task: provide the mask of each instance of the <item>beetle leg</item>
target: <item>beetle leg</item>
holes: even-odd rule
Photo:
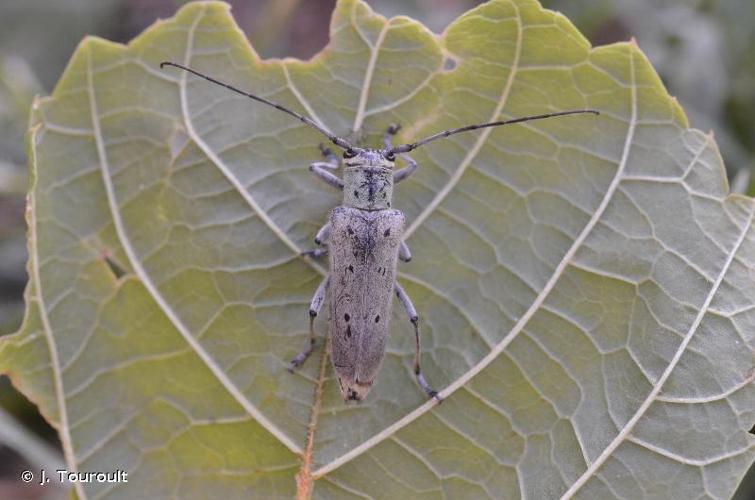
[[[308,346],[293,359],[290,363],[288,370],[293,373],[294,369],[301,365],[313,351],[316,340],[314,328],[314,321],[318,314],[326,297],[330,282],[330,276],[326,276],[322,281],[318,287],[312,299],[309,310],[310,322],[310,334]]]
[[[301,252],[300,256],[304,256],[317,259],[327,254],[329,249],[325,248],[316,248],[314,249]]]
[[[319,178],[330,185],[342,190],[344,185],[342,180],[338,177],[325,169],[329,168],[333,168],[329,163],[323,162],[314,162],[309,166],[309,170]]]
[[[327,223],[323,225],[317,233],[314,240],[316,244],[320,245],[322,244],[326,244],[330,234],[331,228],[331,224],[329,220]]]
[[[322,180],[327,183],[339,189],[343,189],[343,183],[341,179],[329,171],[338,168],[338,159],[335,154],[321,143],[320,143],[319,148],[326,161],[313,162],[309,167],[309,170]]]
[[[406,179],[414,173],[417,167],[417,162],[410,157],[406,154],[400,154],[401,158],[408,163],[408,166],[394,172],[393,177],[394,183],[398,183]]]
[[[401,124],[391,124],[387,129],[383,137],[383,144],[386,149],[390,148],[392,145],[392,138],[401,128]]]
[[[419,384],[422,388],[430,397],[434,398],[439,402],[443,401],[439,395],[427,382],[421,372],[420,361],[420,341],[418,324],[419,320],[416,310],[409,297],[401,286],[395,282],[395,291],[398,298],[402,304],[408,315],[410,320],[413,325],[415,334],[415,348],[414,371],[416,377]]]
[[[331,228],[331,224],[332,223],[328,222],[324,225],[323,225],[317,233],[314,240],[317,245],[326,245],[329,238]],[[327,248],[318,248],[306,251],[301,253],[302,256],[308,256],[314,258],[318,258],[324,255],[328,252]]]
[[[411,261],[412,257],[410,250],[406,243],[403,241],[400,242],[398,258],[403,262],[407,262]]]
[[[417,167],[417,163],[410,157],[406,154],[400,154],[402,159],[407,162],[408,166],[394,172],[393,177],[394,184],[404,180],[414,173]],[[390,148],[392,145],[392,137],[400,130],[401,126],[399,124],[395,124],[388,127],[383,137],[383,144],[386,149]]]
[[[334,169],[338,168],[338,157],[330,149],[326,147],[320,142],[319,147],[321,153],[326,160],[325,168]]]

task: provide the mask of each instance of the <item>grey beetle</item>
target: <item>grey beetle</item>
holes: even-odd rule
[[[246,92],[183,65],[171,62],[162,62],[159,67],[174,66],[237,93],[271,106],[290,115],[322,133],[335,145],[343,150],[343,179],[330,172],[339,166],[338,158],[328,149],[319,146],[326,161],[313,162],[309,168],[318,178],[343,191],[343,204],[332,209],[328,222],[316,233],[315,244],[325,246],[302,254],[314,258],[329,254],[330,271],[318,287],[310,305],[310,336],[308,346],[292,360],[289,367],[290,372],[303,363],[312,352],[316,341],[314,322],[325,300],[329,295],[330,313],[331,358],[343,400],[361,401],[366,397],[378,373],[384,356],[394,292],[402,304],[413,326],[415,337],[414,373],[419,384],[429,397],[441,400],[439,394],[425,381],[420,365],[419,317],[409,297],[396,280],[397,260],[408,262],[411,258],[410,250],[402,239],[405,215],[391,206],[393,186],[409,177],[418,166],[406,153],[435,140],[462,132],[560,116],[584,113],[600,114],[597,110],[583,109],[548,113],[445,130],[414,143],[391,146],[391,138],[399,129],[398,125],[390,126],[384,136],[382,149],[356,147],[345,139],[332,134],[308,118],[271,101]],[[408,166],[395,171],[396,154],[401,156]]]

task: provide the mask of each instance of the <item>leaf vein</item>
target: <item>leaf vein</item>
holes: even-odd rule
[[[627,441],[631,442],[648,450],[670,459],[689,466],[704,467],[715,463],[734,458],[748,452],[753,446],[748,446],[729,453],[718,455],[706,460],[701,460],[688,458],[641,439],[635,436],[627,436]]]
[[[637,119],[636,87],[632,85],[631,90],[631,115],[621,159],[615,174],[602,200],[593,215],[562,259],[549,280],[528,309],[506,336],[497,344],[493,350],[476,365],[454,382],[440,392],[441,398],[447,398],[471,379],[496,359],[526,325],[548,296],[582,244],[604,213],[615,192],[618,187],[627,164]],[[437,404],[434,400],[430,400],[403,417],[351,450],[328,463],[315,472],[316,477],[327,473],[370,449],[429,411]],[[632,75],[634,75],[634,61],[630,58]]]
[[[472,147],[467,153],[452,176],[443,188],[413,221],[404,233],[404,238],[408,239],[424,221],[447,196],[453,188],[459,181],[472,161],[476,157],[492,131],[492,128],[485,128],[480,134]],[[523,41],[522,21],[517,3],[510,2],[516,12],[517,36],[514,57],[509,74],[500,98],[488,122],[494,122],[502,113],[511,91],[517,73]]]
[[[218,381],[239,404],[263,427],[272,434],[291,451],[295,453],[301,452],[299,446],[295,443],[262,414],[228,377],[222,369],[197,340],[160,293],[144,267],[130,241],[117,203],[108,160],[98,116],[92,69],[91,46],[88,53],[87,77],[91,116],[95,135],[95,141],[108,202],[118,238],[135,272],[146,289],[166,316],[197,355]],[[201,10],[188,33],[187,50],[187,60],[192,44],[193,32],[203,13]],[[182,107],[185,111],[185,75],[182,75]],[[187,125],[193,133],[193,127],[187,119]]]
[[[370,47],[370,58],[365,73],[364,79],[361,90],[360,97],[353,127],[354,132],[360,130],[365,116],[365,110],[370,88],[380,49],[382,45],[389,28],[390,22],[386,21],[382,28],[374,45]]]
[[[35,190],[31,190],[29,196],[31,210],[29,212],[29,230],[31,270],[33,278],[36,297],[39,307],[39,314],[49,352],[58,411],[59,422],[58,429],[66,464],[69,471],[78,472],[78,467],[68,421],[68,414],[63,382],[63,376],[56,342],[44,302],[39,264],[36,209],[37,209]],[[32,132],[31,162],[36,170],[36,133],[41,129],[37,127]],[[76,493],[81,499],[86,500],[87,496],[81,483],[75,482],[74,487]]]
[[[322,128],[327,129],[324,123],[316,113],[307,99],[305,99],[303,95],[295,85],[292,80],[288,69],[288,65],[285,60],[281,65],[287,84],[287,86],[292,93],[304,108],[312,120]]]
[[[677,349],[673,357],[661,376],[653,386],[651,391],[632,417],[599,456],[562,497],[562,500],[573,497],[576,493],[595,473],[624,440],[628,438],[635,425],[657,398],[665,383],[678,363],[698,328],[723,280],[734,258],[742,244],[755,216],[755,204],[752,204],[748,220],[737,241],[731,251],[697,316]]]

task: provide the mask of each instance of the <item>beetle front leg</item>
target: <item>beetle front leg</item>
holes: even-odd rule
[[[325,157],[326,161],[313,162],[309,167],[309,170],[322,180],[327,183],[339,189],[343,189],[343,181],[338,177],[330,172],[328,171],[338,168],[338,159],[334,153],[329,149],[320,144],[319,147],[322,154]]]
[[[301,365],[313,351],[316,340],[314,328],[314,321],[318,314],[326,297],[330,282],[330,276],[326,276],[319,285],[312,299],[309,310],[310,322],[310,334],[308,346],[291,361],[288,370],[289,372],[293,373],[294,369]]]
[[[333,153],[331,149],[327,148],[323,143],[319,143],[318,147],[322,155],[326,160],[328,167],[326,168],[335,169],[339,166],[338,165],[339,161],[337,156]]]
[[[435,398],[439,402],[443,402],[437,391],[432,388],[427,382],[421,372],[420,361],[420,339],[418,326],[419,318],[415,308],[409,297],[401,286],[395,282],[395,291],[398,298],[402,304],[408,315],[410,320],[413,325],[415,334],[415,348],[414,371],[416,377],[419,384],[422,388],[431,398]]]
[[[401,128],[401,124],[391,124],[387,129],[383,137],[383,144],[386,149],[391,148],[392,144],[392,138]]]
[[[322,162],[313,162],[309,167],[310,172],[314,174],[320,179],[332,186],[342,190],[344,185],[342,180],[338,177],[325,169],[327,168],[331,168],[328,163]]]
[[[394,184],[402,181],[406,179],[414,173],[417,168],[417,162],[410,157],[406,154],[400,154],[401,158],[408,163],[408,166],[394,172],[393,176]]]
[[[394,172],[393,177],[394,184],[404,180],[414,173],[417,167],[417,162],[406,154],[400,154],[401,158],[408,163],[408,166],[399,170]],[[383,136],[383,143],[386,150],[392,146],[392,138],[402,127],[398,124],[390,125]]]

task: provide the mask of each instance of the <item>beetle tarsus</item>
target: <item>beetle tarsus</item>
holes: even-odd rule
[[[306,360],[312,352],[316,343],[314,338],[311,338],[308,348],[298,354],[292,360],[289,365],[288,370],[290,373],[294,373],[295,369],[302,365]]]
[[[325,299],[330,281],[329,277],[325,277],[316,291],[311,301],[309,311],[310,322],[309,323],[309,345],[291,361],[289,366],[288,371],[292,373],[299,366],[304,363],[309,356],[313,352],[316,342],[316,338],[314,328],[314,322]]]
[[[435,399],[438,403],[442,403],[442,399],[439,395],[438,391],[435,390],[429,385],[419,369],[419,366],[415,366],[415,375],[419,384],[429,397]]]
[[[391,124],[386,130],[383,137],[383,144],[386,149],[391,148],[392,144],[392,138],[401,128],[401,124]]]
[[[325,248],[318,248],[310,250],[301,252],[300,255],[304,257],[317,258],[319,258],[325,255],[326,255],[328,250]]]
[[[333,153],[331,149],[327,147],[322,143],[319,143],[318,147],[323,157],[329,158],[327,157],[332,156],[333,156]]]

